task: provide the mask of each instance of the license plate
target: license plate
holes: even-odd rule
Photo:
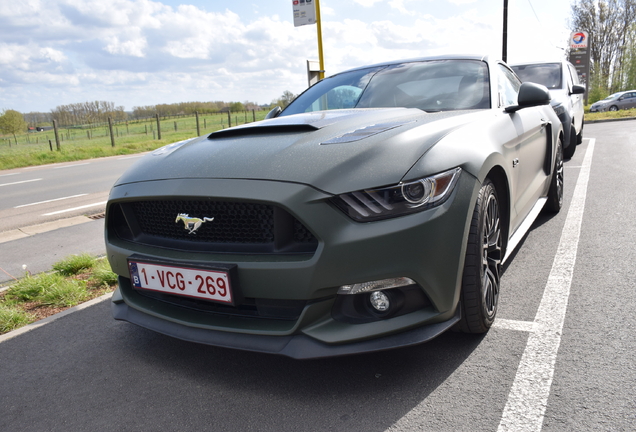
[[[228,273],[224,271],[208,270],[136,261],[128,261],[132,284],[136,288],[150,290],[224,303],[233,304],[232,289]]]

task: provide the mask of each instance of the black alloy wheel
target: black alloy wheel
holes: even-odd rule
[[[501,222],[499,201],[494,184],[487,178],[480,190],[473,214],[468,241],[462,283],[461,302],[462,316],[458,326],[461,331],[468,333],[484,333],[488,331],[494,321],[496,315],[499,296],[501,265],[503,257],[503,242],[501,234]]]

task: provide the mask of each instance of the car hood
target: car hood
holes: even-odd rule
[[[457,128],[481,118],[489,111],[460,111],[436,113],[426,113],[418,109],[388,108],[323,111],[279,117],[223,130],[209,135],[168,145],[142,158],[117,180],[116,186],[129,183],[170,179],[253,179],[302,183],[332,194],[337,194],[365,188],[397,184],[419,158],[442,138]]]

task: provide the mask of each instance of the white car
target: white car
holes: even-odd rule
[[[582,134],[584,122],[584,105],[583,96],[586,90],[584,86],[579,84],[578,76],[574,66],[566,61],[557,61],[555,62],[542,62],[512,65],[511,67],[523,82],[532,82],[544,85],[548,88],[551,98],[551,104],[562,123],[564,132],[564,156],[567,160],[575,154],[576,145],[582,143]]]

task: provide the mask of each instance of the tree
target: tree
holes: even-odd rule
[[[27,125],[22,114],[17,111],[13,110],[5,110],[0,117],[0,128],[4,133],[8,133],[13,134],[16,145],[17,145],[17,140],[16,133],[22,132],[26,132],[27,128]]]
[[[292,102],[297,96],[298,95],[294,95],[291,91],[285,90],[281,96],[281,97],[272,101],[272,107],[277,106],[281,106],[279,107],[284,108]]]
[[[572,4],[572,31],[587,31],[589,35],[591,68],[590,93],[607,93],[620,90],[624,84],[624,71],[623,66],[626,59],[627,48],[633,40],[633,34],[630,30],[636,18],[636,0],[579,0]]]

